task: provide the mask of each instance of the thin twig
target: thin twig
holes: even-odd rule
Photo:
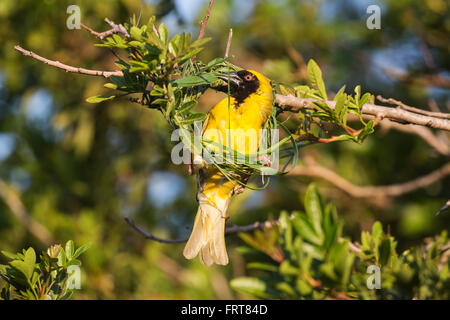
[[[388,99],[384,98],[380,95],[378,95],[377,98],[380,102],[387,103],[398,106],[399,108],[417,113],[433,117],[445,119],[450,119],[450,113],[434,112],[425,110],[409,106],[398,100],[392,98],[388,98]]]
[[[227,236],[238,233],[242,233],[251,232],[257,230],[271,229],[274,226],[279,225],[279,219],[261,222],[256,222],[252,224],[243,226],[235,226],[226,228],[225,232],[225,236]],[[154,236],[153,234],[149,232],[144,230],[136,225],[130,218],[126,217],[125,220],[132,228],[142,235],[147,239],[159,242],[161,243],[174,244],[184,243],[188,241],[188,239],[165,239]],[[360,254],[361,250],[358,243],[353,243],[349,241],[349,246],[350,250]],[[346,239],[342,238],[337,239],[341,242]],[[290,215],[290,219],[294,219],[294,215]]]
[[[147,239],[155,241],[162,243],[173,243],[171,244],[182,243],[187,242],[187,239],[174,239],[176,240],[169,239],[165,239],[154,236],[153,234],[144,230],[135,224],[130,218],[126,217],[125,216],[125,221],[135,230],[142,235]]]
[[[449,209],[450,207],[450,200],[448,200],[445,205],[440,208],[440,209],[436,214],[436,216],[440,215],[443,212]]]
[[[201,20],[200,25],[201,25],[199,33],[197,39],[198,40],[202,39],[204,35],[206,26],[209,19],[212,7],[214,3],[214,0],[210,0],[209,5],[204,18]]]
[[[121,24],[116,24],[107,18],[105,18],[105,20],[112,28],[109,30],[102,32],[98,32],[89,27],[82,23],[80,25],[82,28],[88,31],[93,35],[97,37],[102,40],[103,40],[107,37],[112,35],[113,34],[120,33],[124,35],[124,36],[128,38],[130,36],[125,27]]]
[[[418,189],[426,187],[450,175],[450,162],[444,165],[440,168],[428,174],[404,183],[381,186],[358,186],[343,178],[333,171],[316,163],[312,158],[305,158],[306,166],[294,168],[289,174],[295,176],[303,176],[319,178],[326,180],[345,192],[355,198],[383,198],[400,196]]]
[[[128,216],[123,219],[135,230],[146,238],[155,241],[162,243],[173,243],[171,244],[179,243],[183,243],[188,241],[188,239],[166,239],[158,237],[151,233],[142,229],[142,228],[136,225]],[[249,232],[258,229],[262,229],[265,227],[269,226],[271,222],[268,221],[264,222],[256,222],[250,225],[242,226],[235,226],[226,228],[225,234],[226,236],[234,234],[241,232]]]
[[[93,70],[77,67],[70,66],[57,61],[50,60],[34,53],[34,52],[24,49],[17,45],[13,48],[26,56],[29,56],[37,60],[49,65],[66,71],[67,72],[77,73],[82,74],[94,76],[101,76],[105,78],[109,78],[111,76],[123,76],[123,72],[119,70],[115,71],[107,71]]]
[[[90,33],[98,38],[99,38],[103,43],[105,38],[115,33],[117,33],[119,32],[118,28],[113,28],[109,30],[102,32],[98,32],[89,27],[88,26],[81,23],[81,27],[86,30],[90,32]],[[113,55],[120,60],[125,60],[121,58],[113,48],[110,47],[108,48]]]
[[[107,18],[105,18],[104,21],[109,24],[112,28],[112,30],[116,30],[116,33],[120,33],[124,35],[125,37],[130,38],[130,35],[126,29],[122,24],[116,24],[112,21]]]
[[[233,33],[232,27],[231,29],[230,27],[229,32],[226,48],[224,58],[227,58],[229,55],[232,39]]]

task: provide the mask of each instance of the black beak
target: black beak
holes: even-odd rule
[[[243,82],[243,80],[238,76],[236,72],[231,72],[230,74],[226,73],[220,76],[217,77],[227,83],[225,86],[227,87],[228,82],[230,82],[230,85],[233,86],[239,87]]]

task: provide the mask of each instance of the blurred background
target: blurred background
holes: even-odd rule
[[[198,260],[188,261],[181,256],[184,245],[163,244],[146,240],[123,220],[128,216],[140,226],[162,237],[175,239],[188,236],[196,209],[194,178],[188,175],[186,166],[173,165],[170,160],[171,143],[168,135],[169,129],[160,114],[123,100],[94,104],[85,103],[86,98],[105,91],[103,79],[64,72],[23,56],[12,48],[18,44],[50,59],[91,69],[113,70],[115,57],[107,50],[93,46],[98,40],[84,30],[67,30],[67,6],[75,3],[81,7],[81,21],[98,32],[110,29],[103,19],[107,17],[117,23],[127,22],[132,15],[141,12],[143,24],[153,14],[170,29],[171,36],[186,30],[197,36],[200,21],[208,6],[208,0],[151,0],[65,1],[1,0],[0,5],[0,226],[0,249],[14,252],[30,245],[41,251],[49,244],[73,239],[78,246],[89,242],[92,246],[82,257],[82,289],[74,296],[79,299],[230,299],[247,297],[230,290],[228,283],[231,278],[245,275],[245,260],[233,249],[242,243],[236,235],[226,238],[231,262],[227,267],[204,268]],[[449,3],[444,0],[376,1],[354,0],[246,0],[216,0],[206,30],[206,36],[213,38],[199,57],[205,61],[224,55],[229,28],[233,28],[232,63],[260,71],[274,80],[287,83],[305,83],[305,64],[311,57],[321,66],[328,89],[332,94],[346,83],[349,92],[359,83],[363,91],[400,100],[409,105],[428,110],[449,111],[450,28]],[[281,210],[302,210],[304,193],[309,182],[316,181],[325,200],[334,202],[345,221],[345,234],[358,242],[361,230],[368,230],[375,220],[380,220],[399,241],[399,251],[449,227],[450,214],[434,215],[450,197],[450,182],[448,178],[397,197],[358,197],[322,179],[293,174],[273,179],[265,191],[248,190],[234,199],[230,208],[231,224],[244,225],[278,216]],[[441,132],[432,132],[439,146],[434,146],[417,135],[382,126],[360,146],[349,142],[310,146],[301,150],[301,159],[311,159],[358,186],[377,186],[407,182],[438,169],[449,161],[449,136]],[[381,30],[370,30],[366,27],[367,7],[376,3],[381,9]],[[223,97],[220,93],[208,92],[197,107],[206,111]],[[7,261],[1,255],[0,263]]]

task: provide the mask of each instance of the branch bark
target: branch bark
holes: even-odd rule
[[[87,26],[81,23],[81,27],[88,31],[92,34],[97,37],[101,40],[103,40],[107,37],[112,35],[113,34],[119,33],[123,34],[127,38],[131,36],[129,34],[125,27],[121,24],[116,24],[107,18],[105,18],[105,22],[107,22],[112,28],[109,30],[102,32],[98,32]]]
[[[214,0],[210,0],[209,5],[204,18],[202,19],[200,23],[201,27],[198,35],[197,40],[199,40],[203,38],[206,26],[209,19],[211,10],[214,3]]]
[[[25,56],[29,56],[37,60],[49,65],[63,70],[67,72],[77,73],[82,74],[94,76],[101,76],[105,78],[109,78],[111,76],[124,76],[121,70],[116,71],[109,71],[93,70],[77,67],[70,66],[57,61],[50,60],[34,53],[34,52],[24,49],[18,45],[13,48],[20,52]]]
[[[233,33],[232,27],[231,29],[230,27],[229,32],[226,48],[224,58],[227,58],[229,55],[232,39]]]
[[[380,95],[378,95],[377,98],[380,102],[387,103],[398,106],[399,108],[403,109],[417,113],[428,116],[446,119],[450,119],[450,114],[448,113],[437,112],[429,111],[409,106],[398,100],[396,100],[392,98],[388,98],[388,99],[384,98]]]
[[[364,104],[361,109],[364,115],[371,115],[381,120],[384,119],[388,119],[391,121],[399,122],[405,124],[414,124],[443,130],[450,131],[450,120],[428,116],[410,111],[401,109],[372,104]],[[306,109],[312,109],[317,110],[318,107],[314,105],[314,99],[308,98],[300,98],[292,96],[285,96],[278,94],[276,96],[276,103],[282,107],[282,111],[289,112],[297,112]],[[336,102],[328,100],[326,103],[330,108],[334,108]]]

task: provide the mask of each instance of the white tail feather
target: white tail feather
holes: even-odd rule
[[[224,201],[222,211],[205,201],[201,201],[197,212],[192,232],[183,252],[184,256],[188,259],[193,259],[200,253],[200,260],[204,265],[209,266],[214,263],[222,265],[228,264],[228,257],[225,244],[225,234],[226,210],[228,206],[228,201]]]

